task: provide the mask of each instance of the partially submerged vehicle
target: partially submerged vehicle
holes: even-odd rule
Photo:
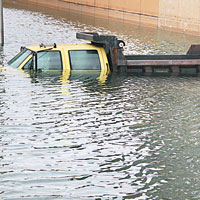
[[[108,74],[110,71],[139,72],[154,72],[158,71],[165,72],[172,72],[179,73],[185,70],[194,71],[195,73],[200,71],[200,45],[192,45],[186,55],[123,55],[123,48],[125,44],[122,40],[118,40],[116,36],[108,35],[101,35],[94,33],[82,32],[84,33],[77,33],[77,39],[82,39],[90,41],[90,43],[82,44],[83,43],[75,44],[69,44],[37,45],[26,47],[22,47],[20,53],[8,62],[9,65],[22,70],[32,70],[35,72],[40,72],[48,70],[58,70],[69,73],[72,71],[82,70],[95,71],[100,71],[104,74]]]
[[[108,62],[107,57],[103,48],[95,46],[91,44],[61,44],[45,45],[37,45],[26,47],[22,47],[20,53],[18,54],[12,59],[7,64],[13,67],[24,70],[32,70],[37,72],[41,72],[47,70],[58,70],[62,71],[81,70],[96,70],[108,72],[110,71]]]

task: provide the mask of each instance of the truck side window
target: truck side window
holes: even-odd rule
[[[24,65],[23,69],[26,70],[30,70],[33,66],[33,65],[32,61],[33,63],[32,59],[33,58],[29,59],[29,61]]]
[[[100,70],[101,68],[99,57],[97,50],[71,50],[70,52],[69,50],[69,54],[71,69],[74,70]]]
[[[38,69],[47,70],[62,70],[62,61],[60,51],[41,51],[43,52],[38,52],[37,55],[37,65]]]

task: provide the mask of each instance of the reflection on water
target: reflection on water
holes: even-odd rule
[[[71,72],[67,71],[62,72],[59,70],[48,70],[39,72],[35,72],[30,70],[21,70],[22,72],[28,75],[30,75],[32,82],[37,81],[37,79],[47,79],[52,81],[56,81],[67,82],[67,83],[73,80],[86,81],[92,80],[93,81],[97,81],[100,85],[105,84],[108,78],[109,74],[105,73],[107,72],[92,70],[77,70],[73,71],[73,69]]]
[[[36,75],[11,68],[7,66],[0,71],[0,198],[8,200],[27,199],[41,200],[46,199],[133,199],[199,199],[200,194],[199,189],[199,146],[200,137],[199,133],[200,111],[200,78],[189,76],[167,76],[154,75],[150,76],[129,74],[125,75],[113,74],[106,76],[98,73],[94,74],[72,73],[73,74],[43,72]],[[75,42],[75,31],[89,30],[104,33],[113,33],[130,44],[125,52],[146,53],[181,53],[186,51],[188,45],[193,42],[197,43],[200,38],[174,33],[164,32],[142,27],[125,25],[114,22],[90,18],[64,12],[55,13],[51,10],[47,10],[17,3],[13,4],[5,0],[5,45],[2,58],[5,62],[16,53],[21,45],[53,41],[60,42]]]

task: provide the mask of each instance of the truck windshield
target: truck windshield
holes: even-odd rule
[[[17,68],[22,64],[29,55],[31,55],[32,52],[30,51],[32,50],[24,49],[8,62],[8,65],[13,66],[11,67]]]
[[[72,50],[68,52],[70,53],[69,54],[71,67],[72,70],[100,70],[101,68],[99,57],[97,50]]]

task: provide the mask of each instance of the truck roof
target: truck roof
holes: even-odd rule
[[[39,44],[41,45],[33,45],[25,47],[26,48],[36,52],[43,50],[47,50],[49,49],[54,50],[58,50],[62,49],[71,50],[78,49],[76,50],[87,49],[92,49],[96,48],[93,44],[87,43],[71,44],[55,44],[55,43],[51,45]]]

